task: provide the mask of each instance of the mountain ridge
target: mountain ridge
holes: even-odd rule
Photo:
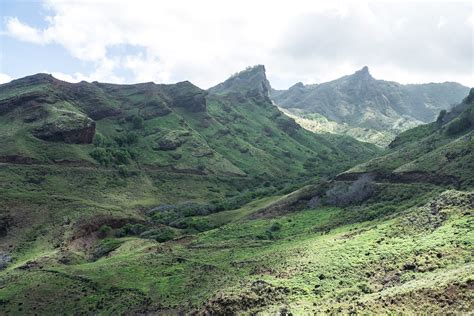
[[[323,124],[319,131],[331,131],[330,124],[338,126],[337,131],[342,134],[357,135],[356,129],[367,129],[376,133],[381,132],[386,135],[374,142],[385,146],[400,132],[414,126],[434,120],[439,111],[447,109],[453,104],[461,101],[462,97],[468,93],[469,88],[454,82],[418,84],[401,84],[391,81],[379,80],[372,77],[368,67],[364,67],[352,74],[328,82],[312,85],[295,84],[287,90],[272,90],[272,97],[276,104],[297,117],[318,120],[321,115],[328,123]],[[306,124],[307,129],[312,127]],[[358,137],[362,140],[371,140]]]

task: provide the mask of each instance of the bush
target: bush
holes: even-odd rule
[[[99,164],[107,166],[111,164],[113,160],[113,159],[112,155],[110,151],[104,148],[94,148],[90,154],[91,157],[96,160]]]
[[[131,224],[129,223],[125,225],[115,233],[116,237],[134,236],[139,235],[146,231],[147,227],[141,224]]]
[[[131,122],[134,129],[140,129],[144,127],[144,121],[142,117],[138,115],[134,114],[129,116],[125,119],[129,122]]]
[[[161,227],[163,228],[146,231],[141,234],[140,237],[149,239],[153,239],[159,242],[165,242],[173,239],[177,236],[174,230],[168,227]]]
[[[272,224],[269,229],[271,232],[275,232],[281,230],[282,226],[280,223],[276,222]]]
[[[103,225],[99,228],[98,233],[98,237],[102,239],[105,238],[109,235],[112,230],[113,229],[109,226],[107,225]]]
[[[133,132],[129,132],[131,133],[122,133],[115,137],[115,142],[121,147],[127,146],[135,144],[138,140],[139,137],[137,133]]]
[[[108,254],[116,249],[120,246],[122,242],[118,240],[109,238],[101,241],[101,242],[96,248],[93,253],[93,258],[97,260],[98,259]]]

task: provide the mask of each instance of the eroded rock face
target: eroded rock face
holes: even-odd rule
[[[57,103],[58,99],[55,95],[44,92],[33,92],[29,93],[23,94],[22,95],[0,100],[0,116],[7,113],[18,107],[22,107],[27,108],[34,107],[38,106],[42,104],[52,104]]]
[[[167,91],[172,99],[172,105],[176,107],[180,107],[192,112],[202,112],[206,111],[206,98],[207,92],[198,88],[191,83],[187,81],[172,85],[166,86]]]
[[[33,130],[32,132],[35,137],[48,141],[58,141],[73,144],[88,144],[92,143],[95,133],[96,124],[93,120],[85,116],[74,113],[65,113],[53,121],[45,122],[43,125]]]

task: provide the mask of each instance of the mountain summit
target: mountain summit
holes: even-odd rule
[[[354,73],[352,76],[358,79],[363,80],[374,79],[371,75],[369,71],[369,70],[368,66],[364,66],[364,67]]]
[[[266,97],[268,98],[270,93],[271,87],[266,75],[265,67],[262,65],[257,65],[255,66],[246,68],[246,69],[233,75],[225,81],[209,89],[210,92],[220,94],[225,94],[230,92],[234,92],[245,93],[249,96],[256,95]]]
[[[382,145],[387,145],[396,135],[407,129],[423,123],[427,123],[434,120],[440,111],[447,109],[453,104],[459,103],[468,92],[468,88],[456,83],[449,82],[443,83],[415,84],[404,85],[394,82],[379,80],[372,77],[367,66],[354,73],[329,82],[313,85],[296,84],[287,90],[272,90],[271,96],[275,103],[290,114],[303,119],[309,119],[309,122],[299,121],[300,125],[313,126],[314,131],[327,131],[351,135],[365,141],[369,141]],[[317,124],[310,120],[318,119]]]

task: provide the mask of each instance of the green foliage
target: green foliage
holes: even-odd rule
[[[122,241],[116,239],[110,238],[106,238],[101,241],[95,248],[93,254],[93,258],[96,260],[101,258],[105,256],[111,252],[117,249],[122,243]]]
[[[474,127],[474,119],[473,121],[474,115],[474,111],[471,119],[468,115],[464,115],[452,121],[447,127],[446,131],[447,135],[455,135],[464,132],[469,129],[473,127]]]
[[[153,239],[159,242],[165,242],[173,239],[177,236],[176,235],[175,231],[171,228],[164,226],[158,229],[157,229],[146,231],[141,234],[140,237],[149,239]]]
[[[110,226],[106,225],[103,225],[99,228],[98,233],[99,238],[105,238],[111,233],[112,229]]]
[[[144,121],[142,117],[134,114],[128,117],[127,116],[127,121],[131,122],[133,128],[136,129],[143,129],[144,125]]]

